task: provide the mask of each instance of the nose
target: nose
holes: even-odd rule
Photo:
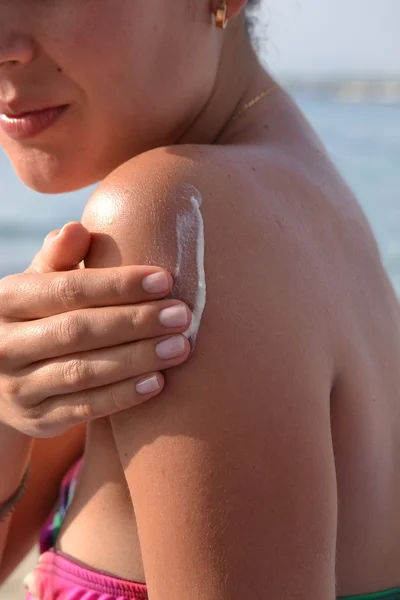
[[[25,65],[34,59],[35,47],[33,39],[29,34],[27,30],[30,21],[26,12],[26,4],[22,5],[19,0],[0,0],[0,69],[7,67],[20,65],[21,66]]]
[[[28,35],[18,32],[7,31],[7,27],[3,25],[0,25],[0,68],[15,66],[25,66],[33,60],[35,52],[35,47],[32,39]]]

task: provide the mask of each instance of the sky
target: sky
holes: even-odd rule
[[[400,0],[265,0],[260,15],[262,24],[261,33],[262,38],[267,37],[266,41],[262,42],[263,52],[271,69],[279,74],[288,76],[299,75],[313,78],[325,75],[344,75],[368,77],[400,77]]]

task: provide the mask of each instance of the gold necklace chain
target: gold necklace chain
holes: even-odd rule
[[[279,87],[278,84],[274,84],[272,87],[264,91],[248,102],[243,106],[239,108],[229,120],[228,122],[232,122],[235,121],[245,112],[261,101],[264,98],[272,94]]]

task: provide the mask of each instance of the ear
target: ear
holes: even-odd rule
[[[247,0],[228,0],[228,19],[230,19],[239,15],[246,6],[247,4]]]
[[[247,4],[247,0],[227,0],[227,5],[228,9],[227,16],[228,20],[239,15],[242,10],[244,9]],[[224,0],[212,0],[212,11],[215,15],[217,11],[221,6]]]

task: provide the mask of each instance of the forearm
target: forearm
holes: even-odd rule
[[[33,440],[1,423],[0,428],[0,506],[10,498],[15,492],[20,484],[28,465],[32,448]],[[7,538],[12,517],[10,516],[2,523],[0,519],[0,563],[2,558],[7,541]]]
[[[32,450],[25,455],[25,461],[31,461],[31,474],[27,490],[9,522],[0,526],[0,558],[0,585],[14,570],[38,540],[40,532],[46,520],[53,509],[59,495],[61,481],[72,465],[83,455],[86,432],[86,426],[76,426],[61,436],[53,438],[37,439],[33,441]],[[14,449],[19,451],[21,460],[24,454],[24,437],[13,439]],[[25,471],[21,461],[18,467],[22,476]],[[1,451],[4,458],[3,445]],[[4,474],[0,470],[0,478]]]
[[[0,505],[12,496],[18,487],[26,470],[28,465],[33,443],[33,439],[5,425],[0,424]]]

